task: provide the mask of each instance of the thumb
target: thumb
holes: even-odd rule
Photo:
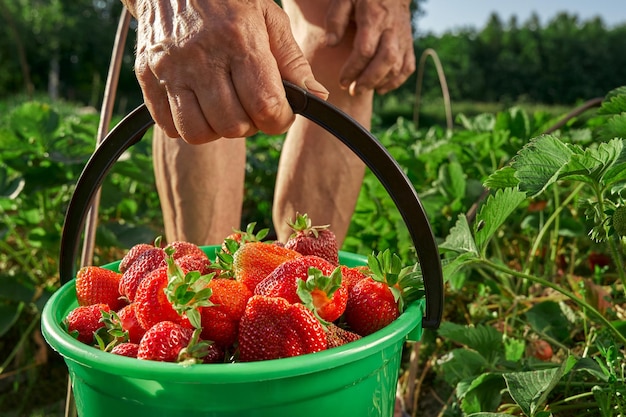
[[[329,92],[320,82],[316,80],[309,63],[304,56],[295,39],[291,31],[288,18],[282,9],[278,8],[278,12],[270,18],[266,18],[266,22],[271,50],[276,62],[281,76],[283,80],[290,82],[307,90],[318,97],[324,100],[328,98]]]

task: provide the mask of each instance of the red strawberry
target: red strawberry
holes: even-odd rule
[[[355,284],[361,280],[368,277],[370,272],[368,266],[363,266],[349,267],[341,264],[342,282],[343,286],[345,286],[349,293]]]
[[[352,330],[363,336],[374,332],[386,326],[396,319],[404,309],[405,303],[410,302],[423,296],[423,283],[421,277],[415,267],[407,267],[403,268],[399,257],[388,250],[368,257],[368,267],[371,272],[371,276],[356,283],[350,292],[345,314],[346,321]]]
[[[223,349],[214,343],[207,343],[207,349],[206,354],[203,358],[202,363],[208,364],[213,363],[219,363],[224,362],[225,357],[225,353]]]
[[[155,324],[146,331],[139,344],[137,359],[170,362],[178,362],[180,354],[183,348],[187,347],[192,338],[193,330],[182,326],[180,324],[169,321],[162,321]]]
[[[96,266],[87,266],[82,268],[77,272],[75,284],[76,288],[76,294],[79,305],[87,305],[103,303],[109,305],[110,309],[117,310],[127,303],[121,298],[118,288],[120,280],[122,275],[114,271]]]
[[[367,278],[360,281],[353,287],[348,300],[345,312],[346,321],[351,330],[362,336],[370,334],[386,326],[396,319],[400,313],[398,303],[388,285],[370,278]]]
[[[335,268],[331,263],[317,256],[303,256],[283,262],[279,265],[264,279],[255,287],[254,293],[258,295],[263,295],[273,297],[280,297],[284,298],[291,303],[300,303],[301,299],[297,292],[298,288],[298,282],[301,280],[306,281],[309,276],[309,268],[315,268],[327,276],[331,274]]]
[[[111,351],[111,353],[132,358],[136,358],[138,353],[139,344],[135,343],[128,342],[122,343],[114,347]]]
[[[175,263],[179,266],[185,271],[199,271],[203,275],[205,275],[216,271],[212,266],[210,259],[206,255],[202,257],[193,254],[189,254],[181,257],[175,258]]]
[[[196,257],[203,258],[207,258],[207,256],[201,248],[195,244],[190,242],[182,241],[175,241],[168,244],[165,248],[166,250],[170,248],[173,249],[173,255],[174,259],[177,259],[187,255],[192,255]]]
[[[297,214],[295,221],[289,223],[289,225],[294,231],[285,244],[285,247],[296,251],[304,255],[315,255],[325,259],[336,266],[339,264],[338,253],[338,244],[334,233],[328,229],[329,225],[319,226],[312,226],[311,220],[307,214]]]
[[[131,302],[134,301],[136,292],[139,285],[146,275],[157,268],[167,265],[165,260],[166,254],[163,248],[153,247],[140,254],[132,264],[127,268],[123,274],[119,284],[119,292]]]
[[[328,349],[341,346],[348,343],[361,339],[361,336],[355,333],[348,330],[342,328],[332,323],[327,325],[326,331],[328,344]]]
[[[322,325],[316,317],[303,304],[291,304],[284,298],[255,295],[249,301],[240,323],[239,338],[240,360],[245,362],[283,358],[321,351],[327,348],[326,334]]]
[[[120,321],[121,328],[128,333],[128,338],[130,342],[134,343],[138,343],[145,332],[145,329],[141,325],[138,320],[136,316],[135,304],[133,303],[127,305],[117,312],[118,317]]]
[[[239,322],[244,313],[248,301],[252,294],[245,284],[235,280],[225,279],[214,279],[208,284],[212,291],[209,301],[214,305],[206,306],[201,308],[202,338],[214,342],[221,347],[230,347],[237,339]]]
[[[148,330],[157,323],[164,321],[171,321],[179,324],[184,323],[186,327],[191,327],[187,319],[178,314],[166,295],[165,290],[169,283],[168,266],[163,266],[151,272],[142,280],[137,289],[135,300],[134,300],[136,317],[143,329]]]
[[[154,245],[145,243],[140,243],[131,247],[122,259],[118,267],[119,272],[121,273],[125,272],[134,261],[144,252],[155,247]]]
[[[316,316],[324,322],[329,323],[338,319],[344,312],[347,306],[348,294],[348,290],[342,284],[342,279],[341,270],[338,266],[328,277],[319,270],[314,268],[309,269],[307,281],[299,280],[298,285],[298,294],[304,305],[314,312]]]
[[[528,349],[529,354],[543,361],[548,361],[552,358],[553,354],[553,350],[550,344],[544,340],[540,339],[531,341]]]
[[[64,325],[69,333],[75,336],[80,342],[92,345],[94,342],[94,333],[100,329],[105,327],[105,324],[101,321],[102,317],[101,311],[110,312],[110,307],[106,304],[92,304],[85,306],[79,306],[72,310],[66,317],[64,321]]]
[[[285,261],[302,256],[300,253],[277,245],[261,242],[251,242],[242,245],[233,255],[232,268],[233,275],[237,280],[243,282],[252,292],[257,284],[266,277],[279,265]]]

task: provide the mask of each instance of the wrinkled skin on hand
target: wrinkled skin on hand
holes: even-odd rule
[[[138,21],[137,38],[136,75],[144,95],[144,100],[156,123],[171,137],[180,137],[192,144],[204,143],[223,137],[232,138],[249,136],[261,130],[269,134],[283,133],[292,125],[294,115],[285,97],[282,80],[286,80],[304,88],[323,99],[327,99],[328,91],[315,78],[291,31],[287,14],[271,0],[122,0]],[[317,5],[308,0],[293,0],[300,7],[326,7],[326,44],[330,46],[340,45],[348,35],[352,40],[352,47],[340,74],[340,86],[354,95],[373,90],[383,94],[401,85],[415,69],[409,0],[319,0]]]
[[[375,90],[381,95],[400,86],[415,71],[415,60],[410,11],[410,0],[331,0],[326,19],[327,45],[334,45],[338,43],[351,25],[356,25],[352,52],[345,63],[340,75],[340,82],[343,88],[350,88],[353,95],[366,90]]]
[[[223,137],[244,137],[261,130],[269,134],[278,134],[286,131],[295,117],[286,99],[282,79],[292,82],[325,99],[328,92],[314,77],[308,64],[291,33],[287,16],[272,0],[231,0],[227,2],[188,0],[126,0],[125,4],[138,21],[135,71],[147,106],[156,122],[171,137],[180,137],[192,144],[204,143]]]

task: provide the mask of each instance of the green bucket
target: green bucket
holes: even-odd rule
[[[80,343],[63,330],[60,323],[77,304],[74,283],[78,243],[88,210],[97,189],[113,164],[126,149],[140,140],[153,122],[144,104],[130,114],[111,131],[91,157],[79,179],[67,212],[61,243],[60,274],[63,285],[47,302],[42,315],[42,332],[48,344],[64,358],[70,374],[77,411],[80,417],[196,416],[301,417],[336,416],[340,417],[393,416],[396,388],[404,343],[408,340],[419,341],[423,328],[437,328],[440,322],[443,308],[443,284],[440,260],[434,238],[422,206],[411,184],[395,161],[370,133],[339,110],[296,87],[285,82],[286,93],[294,111],[323,126],[353,150],[368,166],[386,188],[402,215],[415,246],[424,279],[426,298],[408,306],[400,317],[382,330],[340,347],[297,357],[257,362],[182,366],[178,364],[139,360],[111,354]],[[367,258],[352,253],[340,252],[340,261],[347,265],[364,264]],[[216,248],[207,246],[208,254]],[[117,263],[107,266],[117,268]]]
[[[65,332],[59,324],[68,313],[77,306],[74,282],[70,281],[55,293],[44,308],[42,319],[43,334],[50,345],[64,357],[70,373],[79,416],[98,417],[111,416],[113,406],[115,417],[160,416],[184,417],[205,416],[257,416],[261,417],[292,416],[393,416],[395,392],[403,345],[409,334],[413,340],[420,340],[423,301],[412,304],[401,317],[382,330],[344,346],[317,353],[284,359],[246,363],[235,363],[183,366],[177,364],[138,360],[107,353],[81,343]],[[364,257],[348,253],[341,253],[341,263],[351,266],[365,263]]]

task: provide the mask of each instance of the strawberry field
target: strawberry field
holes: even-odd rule
[[[406,415],[445,416],[618,416],[626,414],[626,268],[623,260],[626,248],[626,88],[609,91],[601,104],[555,127],[564,116],[514,107],[501,111],[471,115],[457,114],[453,131],[438,125],[417,128],[413,122],[401,117],[390,126],[379,126],[373,132],[404,169],[416,189],[427,212],[441,252],[446,288],[444,320],[438,331],[426,330],[421,343],[406,343],[397,390]],[[75,182],[93,148],[98,116],[69,105],[29,102],[12,104],[0,117],[0,414],[10,416],[63,416],[67,377],[63,361],[45,344],[39,331],[42,306],[59,285],[58,270],[59,243],[64,213]],[[146,139],[133,147],[115,166],[103,185],[94,265],[118,260],[135,243],[152,242],[163,230],[152,172],[150,142]],[[401,217],[378,180],[368,172],[343,250],[365,255],[391,248],[408,266],[418,262]],[[269,227],[273,184],[282,138],[260,134],[248,143],[247,191],[241,228],[254,221],[259,229]]]

